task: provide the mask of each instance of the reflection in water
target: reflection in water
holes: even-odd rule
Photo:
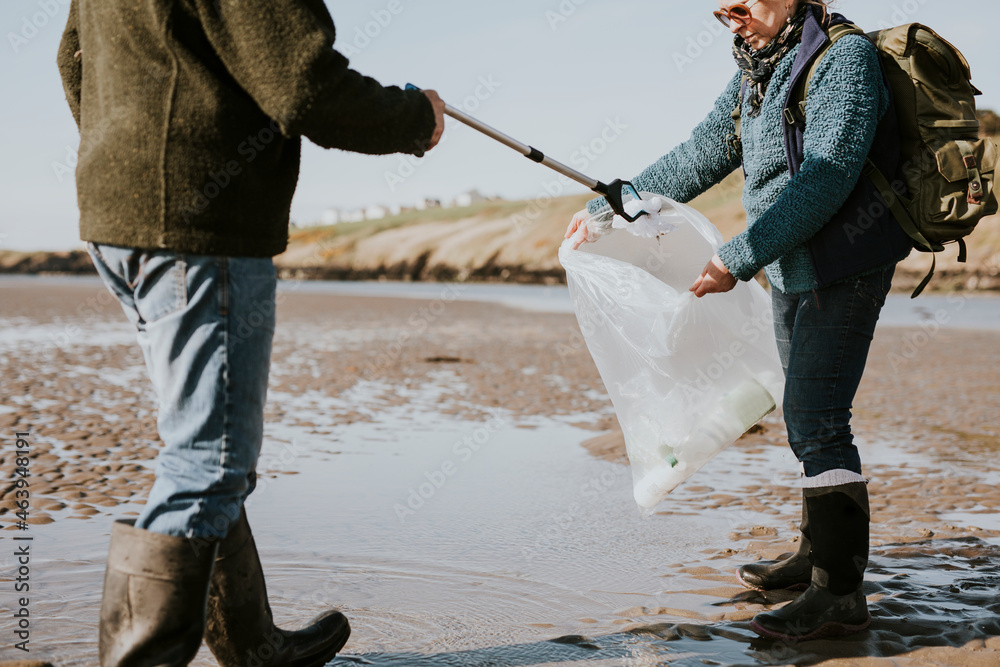
[[[341,607],[352,621],[354,635],[337,665],[589,665],[815,664],[823,657],[895,656],[923,646],[961,646],[973,639],[1000,635],[1000,549],[985,539],[931,539],[911,544],[888,543],[875,548],[866,588],[875,618],[871,630],[854,638],[789,646],[758,641],[747,628],[752,614],[791,597],[779,592],[765,596],[740,589],[733,574],[756,543],[789,538],[797,467],[786,447],[745,441],[724,452],[648,517],[636,512],[628,468],[593,458],[579,444],[595,434],[573,425],[608,413],[534,418],[500,408],[484,410],[481,420],[462,412],[470,382],[462,367],[436,364],[415,382],[365,378],[332,392],[317,359],[395,337],[395,331],[380,324],[364,329],[312,320],[285,327],[277,344],[261,480],[248,505],[276,618],[283,627],[296,627],[329,605]],[[38,344],[68,332],[67,325],[21,318],[0,322],[0,349],[8,369],[30,368],[33,375],[1,400],[0,419],[32,410],[44,416],[37,433],[84,490],[108,497],[85,502],[62,495],[49,511],[54,523],[32,526],[32,657],[46,656],[70,667],[96,665],[97,618],[108,538],[114,518],[136,513],[139,500],[96,485],[113,478],[103,466],[144,463],[149,453],[120,445],[123,438],[155,440],[155,434],[125,429],[98,436],[91,430],[130,421],[153,403],[128,325],[110,311],[107,320],[89,322],[63,350]],[[925,492],[942,465],[929,454],[902,449],[898,436],[891,442],[861,441],[862,456],[883,484],[899,484],[892,502]],[[997,478],[989,457],[948,453],[947,476],[969,478],[969,489]],[[986,521],[990,505],[962,507],[954,498],[934,497],[957,508],[943,518],[964,525]],[[0,587],[10,586],[14,567],[11,549],[0,552]],[[546,372],[535,359],[530,376],[544,394]],[[193,664],[203,667],[216,664],[205,648]],[[3,640],[0,659],[22,658]],[[0,637],[11,637],[10,617],[0,621]],[[483,327],[457,332],[476,340]],[[118,468],[115,475],[135,477],[139,470]],[[471,357],[463,348],[453,358]]]
[[[289,470],[302,474],[276,476],[260,490],[249,510],[258,538],[276,618],[287,628],[303,622],[331,603],[350,617],[355,635],[335,665],[648,665],[814,664],[829,657],[894,656],[924,646],[961,646],[974,638],[1000,635],[1000,548],[973,538],[885,546],[874,551],[866,587],[875,621],[869,631],[854,638],[785,645],[756,640],[745,619],[755,611],[794,597],[786,592],[762,594],[735,587],[732,572],[740,557],[718,560],[712,545],[725,544],[730,520],[725,509],[702,510],[699,517],[665,513],[644,519],[631,505],[628,476],[610,473],[616,467],[581,454],[575,443],[587,434],[562,423],[498,431],[474,459],[402,522],[393,509],[452,449],[435,443],[457,443],[477,425],[424,414],[421,424],[400,436],[393,409],[386,406],[385,424],[359,424],[333,435],[338,442],[351,442],[356,452],[333,455],[301,434],[293,436],[302,449]],[[34,609],[37,647],[66,665],[94,665],[97,611],[110,516],[85,521],[63,521],[35,528],[38,582]],[[703,477],[727,491],[738,493],[737,458],[774,456],[731,449]],[[677,508],[700,502],[706,487],[681,488]],[[275,427],[270,447],[292,434]],[[216,664],[204,648],[194,665]]]

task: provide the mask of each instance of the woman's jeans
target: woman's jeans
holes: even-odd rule
[[[136,527],[173,536],[195,538],[223,538],[239,516],[242,503],[255,486],[255,469],[262,441],[263,417],[275,320],[276,275],[271,259],[220,257],[124,248],[90,243],[88,249],[100,275],[137,330],[137,337],[159,402],[158,429],[163,445],[156,464],[156,480]]]
[[[860,475],[862,471],[858,450],[854,444],[850,424],[852,404],[864,371],[875,327],[890,288],[895,266],[868,275],[851,279],[813,292],[791,295],[772,290],[775,331],[780,359],[785,373],[784,416],[791,448],[803,466],[806,477],[814,477],[833,470],[846,470]]]

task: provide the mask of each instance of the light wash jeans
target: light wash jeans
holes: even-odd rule
[[[150,531],[181,537],[212,539],[224,537],[256,483],[255,470],[262,442],[264,409],[274,329],[276,276],[272,260],[183,254],[170,251],[133,249],[89,243],[88,250],[100,275],[137,330],[137,336],[158,401],[158,429],[163,445],[156,464],[156,480],[136,526]]]
[[[875,328],[890,288],[895,265],[864,276],[855,277],[813,292],[791,295],[772,289],[772,298],[777,344],[786,379],[783,409],[790,445],[804,469],[806,477],[815,477],[831,471],[846,470],[861,476],[862,468],[859,453],[854,443],[850,424],[853,402],[865,368]]]

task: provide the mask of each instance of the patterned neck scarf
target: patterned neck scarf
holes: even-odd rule
[[[795,15],[778,36],[773,39],[762,49],[758,51],[749,46],[742,36],[737,35],[734,40],[733,53],[738,66],[748,76],[749,102],[750,108],[746,115],[753,117],[759,115],[765,95],[775,68],[781,59],[800,42],[809,5],[803,2]]]

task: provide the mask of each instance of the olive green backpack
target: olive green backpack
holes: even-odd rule
[[[990,138],[980,139],[974,97],[982,93],[972,85],[969,64],[959,51],[928,27],[914,23],[866,34],[878,49],[894,100],[900,131],[901,163],[909,197],[897,196],[885,175],[868,159],[865,172],[889,206],[895,218],[918,250],[933,253],[943,250],[945,244],[957,242],[960,248],[958,261],[965,262],[967,253],[964,237],[968,236],[982,218],[998,212],[994,175],[999,149]],[[866,35],[858,26],[841,23],[829,29],[830,42],[815,58],[801,88],[792,98],[792,109],[798,99],[799,113],[804,117],[809,84],[824,54],[838,39],[851,34]],[[912,295],[917,296],[932,278],[936,264],[936,257],[930,271]]]

